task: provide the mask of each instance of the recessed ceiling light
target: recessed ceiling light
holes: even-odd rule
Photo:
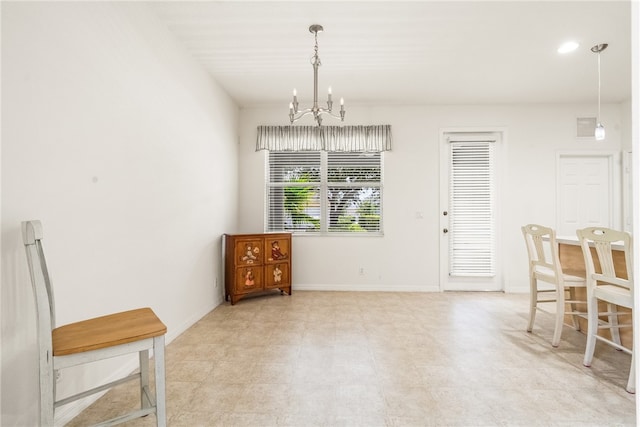
[[[569,41],[564,43],[557,49],[558,53],[563,54],[571,52],[575,50],[579,47],[578,43],[574,41]]]

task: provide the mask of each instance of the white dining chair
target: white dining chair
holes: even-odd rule
[[[41,221],[24,221],[21,226],[36,306],[39,360],[39,386],[40,426],[54,426],[55,408],[108,389],[118,384],[132,380],[138,380],[140,387],[140,409],[103,422],[101,426],[116,425],[139,417],[155,414],[157,426],[166,426],[164,348],[166,327],[150,308],[141,308],[94,318],[56,327],[53,290],[42,246],[43,231]],[[58,400],[56,394],[56,374],[58,370],[131,353],[138,353],[140,368],[138,372],[69,397]],[[155,397],[149,387],[149,350],[153,350],[155,373]]]
[[[530,300],[528,331],[532,333],[537,311],[545,311],[540,304],[555,303],[555,324],[553,337],[551,343],[553,347],[557,347],[560,341],[563,327],[565,314],[571,314],[574,328],[580,331],[579,317],[586,317],[586,299],[579,299],[575,291],[578,288],[586,288],[586,283],[584,278],[563,273],[559,258],[558,245],[555,232],[552,228],[536,224],[528,224],[521,228],[526,244],[529,262]],[[565,309],[568,303],[569,310]]]
[[[620,338],[620,329],[633,327],[633,306],[634,296],[632,259],[632,239],[629,233],[602,227],[590,227],[577,231],[585,260],[587,276],[588,328],[586,345],[583,364],[589,368],[592,364],[596,342],[601,341],[631,355],[631,363],[626,390],[630,393],[635,393],[635,380],[634,353],[632,345],[623,345]],[[617,249],[624,251],[625,267],[616,269],[613,252],[615,243],[619,245]],[[611,338],[599,334],[599,330],[609,330]],[[608,310],[600,311],[599,302],[603,302]],[[625,307],[632,311],[618,311],[617,307]],[[621,322],[620,317],[629,319]]]

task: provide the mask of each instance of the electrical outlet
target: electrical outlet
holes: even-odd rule
[[[60,382],[62,377],[61,374],[60,370],[56,370],[55,373],[55,378],[56,382]]]
[[[361,267],[359,269],[359,275],[364,275],[364,269],[365,268]]]

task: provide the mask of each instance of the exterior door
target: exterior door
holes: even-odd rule
[[[441,199],[440,244],[440,285],[442,290],[459,291],[496,291],[502,289],[498,252],[498,214],[497,210],[499,157],[501,142],[501,132],[443,132],[441,140]]]

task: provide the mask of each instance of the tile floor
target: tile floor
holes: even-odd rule
[[[536,426],[636,426],[634,397],[624,390],[631,357],[603,344],[598,344],[592,369],[581,366],[585,337],[567,325],[559,348],[550,347],[554,317],[540,312],[533,333],[526,333],[528,296],[493,293],[294,292],[292,296],[274,294],[242,300],[234,306],[222,304],[166,347],[168,426]],[[86,425],[119,414],[138,404],[135,382],[116,387],[74,419],[68,426]],[[155,415],[128,423],[132,426],[155,426]]]

